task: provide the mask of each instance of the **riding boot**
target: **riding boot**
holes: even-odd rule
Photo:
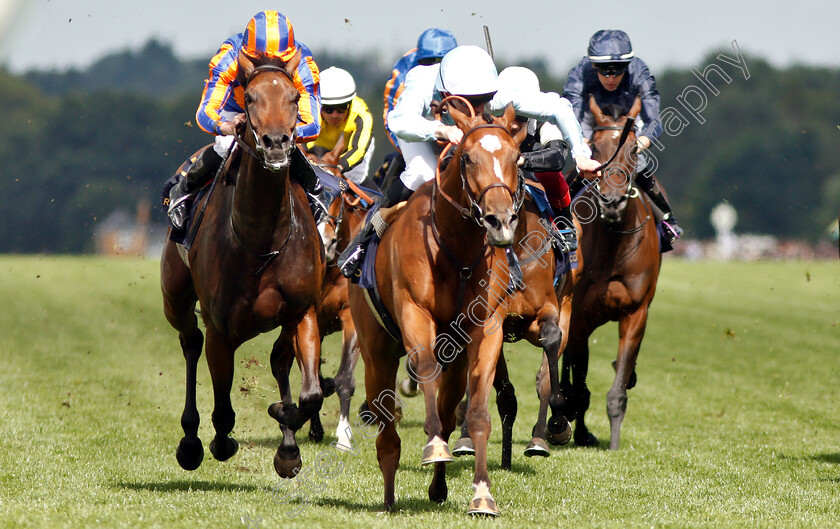
[[[309,199],[311,209],[317,225],[325,221],[329,214],[328,211],[330,200],[327,192],[321,183],[315,170],[309,161],[300,149],[295,147],[292,151],[290,172],[302,186]]]
[[[223,160],[211,146],[206,149],[192,160],[192,165],[188,171],[184,173],[178,183],[170,189],[168,215],[173,226],[179,230],[184,228],[189,214],[188,203],[193,193],[205,185],[218,170]]]
[[[649,166],[638,173],[636,180],[637,185],[647,194],[654,206],[660,210],[663,214],[660,220],[666,228],[664,235],[669,246],[682,236],[683,231],[678,225],[669,203],[660,188],[654,176],[651,172]]]
[[[379,216],[381,211],[391,207],[407,199],[413,191],[407,188],[398,177],[389,186],[379,204],[379,209],[369,217],[360,231],[338,258],[337,264],[342,274],[349,278],[356,274],[364,260],[367,245],[372,239],[375,232],[375,226],[377,222],[372,219],[374,215]]]
[[[564,252],[572,252],[578,249],[577,233],[575,229],[571,211],[571,206],[567,206],[560,209],[554,209],[555,217],[554,224],[558,229],[556,233],[552,234],[557,242],[560,249]]]

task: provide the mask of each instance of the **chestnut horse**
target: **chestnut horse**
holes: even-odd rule
[[[365,204],[372,205],[373,198],[344,178],[339,168],[338,160],[345,147],[343,134],[334,148],[329,151],[317,148],[307,152],[307,157],[315,164],[334,175],[342,186],[341,195],[330,204],[328,222],[321,225],[319,229],[326,253],[327,266],[321,293],[321,302],[318,312],[318,326],[322,338],[338,331],[342,331],[342,345],[339,368],[334,379],[325,379],[325,386],[334,385],[339,397],[340,407],[339,423],[336,430],[337,448],[349,450],[352,446],[349,418],[351,399],[355,391],[354,370],[359,357],[356,329],[350,311],[348,293],[349,280],[342,275],[335,262],[336,257],[351,241],[362,225],[367,211]],[[319,442],[324,434],[319,415],[315,414],[311,419],[309,439]]]
[[[186,362],[186,400],[181,422],[185,434],[175,454],[181,467],[191,471],[200,465],[204,451],[198,435],[199,415],[196,406],[196,369],[204,338],[196,323],[195,306],[198,300],[206,330],[206,354],[214,392],[213,424],[217,433],[209,447],[215,458],[223,462],[235,454],[239,444],[229,436],[236,418],[230,400],[235,350],[245,341],[282,325],[282,332],[273,347],[270,362],[283,400],[269,406],[269,414],[278,421],[283,438],[273,461],[279,476],[293,478],[301,466],[300,453],[294,438],[295,432],[320,409],[323,398],[319,382],[320,343],[316,309],[319,301],[324,270],[324,254],[306,196],[300,186],[289,179],[290,155],[294,147],[299,95],[291,76],[301,58],[299,53],[287,64],[272,62],[257,65],[240,58],[240,75],[245,91],[247,120],[241,137],[237,136],[238,147],[242,150],[238,171],[233,175],[229,164],[225,180],[233,179],[233,185],[217,185],[205,200],[206,210],[189,253],[168,239],[161,258],[161,284],[166,318],[177,331]],[[298,407],[292,402],[288,375],[295,358],[303,374]]]
[[[464,134],[445,170],[436,179],[416,191],[382,237],[375,259],[376,286],[383,306],[399,330],[396,337],[387,332],[365,300],[366,291],[354,284],[350,290],[351,312],[356,323],[365,367],[366,396],[370,411],[364,414],[368,424],[377,426],[377,456],[384,480],[384,507],[390,510],[395,502],[394,480],[400,457],[400,439],[395,428],[395,379],[400,357],[407,354],[406,365],[423,390],[426,413],[424,428],[429,438],[423,450],[422,465],[435,463],[433,479],[428,491],[432,502],[446,501],[445,464],[453,460],[446,441],[455,427],[455,409],[468,384],[471,398],[466,420],[475,448],[474,496],[469,505],[469,514],[499,514],[491,493],[487,465],[487,442],[490,430],[489,398],[503,338],[501,327],[506,311],[502,302],[508,296],[504,249],[513,243],[523,191],[517,168],[519,145],[528,131],[510,135],[516,112],[509,105],[501,119],[488,116],[468,117],[449,104],[449,113]]]
[[[583,445],[597,444],[597,440],[588,430],[584,421],[584,414],[589,405],[589,392],[586,386],[589,356],[588,338],[595,329],[609,321],[619,321],[619,344],[614,381],[607,394],[607,413],[610,420],[610,449],[619,449],[620,427],[626,412],[627,390],[635,385],[635,365],[646,326],[649,307],[654,296],[661,263],[658,235],[650,204],[635,185],[637,155],[636,134],[630,131],[624,144],[620,145],[620,137],[627,120],[634,120],[641,107],[640,99],[636,100],[628,115],[615,119],[604,114],[591,98],[590,108],[595,118],[595,127],[591,142],[594,159],[603,162],[610,160],[600,180],[590,181],[588,189],[575,202],[574,208],[582,225],[581,247],[586,264],[579,281],[573,291],[569,341],[563,356],[563,383],[568,409],[567,415],[576,419],[574,438],[576,444]],[[586,215],[587,208],[577,204],[581,200],[591,208],[591,216]]]
[[[525,450],[525,456],[550,456],[547,441],[555,445],[567,444],[572,435],[572,429],[562,410],[564,402],[560,389],[558,360],[566,345],[570,320],[572,286],[578,279],[582,264],[581,252],[577,249],[578,268],[568,272],[554,285],[555,260],[553,247],[540,212],[531,200],[526,200],[522,209],[523,213],[517,226],[515,248],[522,269],[524,289],[514,292],[509,301],[503,329],[506,342],[511,343],[524,339],[544,351],[542,362],[536,378],[537,395],[540,401],[538,417],[532,432],[532,438]],[[502,468],[511,469],[512,430],[517,411],[517,403],[513,386],[509,379],[505,356],[502,351],[496,371],[494,385],[497,395],[497,407],[502,423]],[[454,455],[470,455],[475,451],[465,423],[461,431],[461,437],[453,448]],[[549,405],[552,410],[551,420],[546,424]],[[580,233],[580,226],[576,223],[576,229]]]

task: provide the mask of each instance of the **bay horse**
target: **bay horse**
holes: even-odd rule
[[[507,312],[503,327],[505,342],[512,343],[525,339],[534,346],[543,350],[542,362],[536,377],[536,389],[540,404],[537,420],[532,430],[532,437],[524,452],[527,457],[551,455],[547,441],[554,445],[565,445],[572,437],[571,425],[563,414],[564,398],[560,391],[558,360],[566,345],[570,320],[572,286],[579,279],[582,262],[580,248],[575,252],[579,267],[565,273],[554,287],[555,249],[552,245],[546,223],[532,200],[526,198],[517,228],[514,247],[521,265],[524,288],[513,293],[507,304]],[[501,352],[493,386],[497,394],[497,406],[502,426],[502,468],[511,469],[512,431],[517,412],[517,402],[513,386],[509,378],[504,351]],[[460,438],[453,448],[454,455],[471,455],[475,450],[464,422]],[[547,423],[547,411],[551,407],[552,419]],[[581,228],[575,219],[575,227],[579,233]]]
[[[607,394],[607,412],[610,422],[610,449],[619,449],[620,428],[626,412],[628,390],[636,384],[635,365],[647,323],[649,307],[654,297],[661,261],[658,236],[651,207],[646,197],[635,185],[637,155],[636,136],[631,129],[624,144],[620,144],[621,133],[628,121],[633,121],[642,107],[638,98],[627,115],[615,118],[606,115],[590,97],[589,106],[596,121],[591,142],[593,158],[603,163],[608,161],[601,179],[592,180],[592,173],[583,176],[590,180],[586,191],[575,202],[574,209],[582,225],[581,247],[586,265],[573,291],[569,340],[563,358],[563,384],[570,416],[576,419],[574,442],[580,445],[597,445],[597,440],[585,426],[584,415],[589,405],[589,391],[586,386],[589,356],[588,339],[594,330],[609,321],[618,321],[619,342],[614,381]],[[588,208],[577,205],[582,199]]]
[[[488,402],[503,339],[501,324],[506,312],[501,302],[507,296],[508,280],[504,275],[505,248],[512,245],[524,190],[517,169],[519,147],[527,132],[524,128],[511,136],[516,111],[509,105],[500,119],[486,115],[470,117],[449,104],[449,114],[464,134],[445,170],[439,170],[435,180],[420,187],[384,233],[374,260],[376,275],[375,287],[382,305],[399,331],[394,337],[381,324],[364,297],[370,292],[354,284],[350,290],[351,312],[356,323],[365,369],[366,395],[370,411],[363,414],[368,425],[377,427],[376,453],[384,482],[384,508],[393,509],[395,500],[395,476],[401,453],[400,439],[395,428],[395,377],[401,356],[407,355],[406,365],[423,390],[426,414],[424,428],[428,438],[422,452],[421,465],[434,464],[434,476],[428,491],[430,500],[440,503],[446,500],[445,464],[453,460],[446,441],[455,427],[455,409],[468,384],[471,397],[466,419],[475,447],[474,495],[467,510],[471,514],[499,515],[491,493],[487,464],[487,442],[490,430]]]
[[[319,380],[320,343],[316,310],[319,302],[324,271],[324,252],[302,187],[289,179],[290,155],[294,147],[299,95],[291,77],[300,59],[299,53],[287,63],[269,61],[253,63],[241,55],[239,75],[245,89],[246,122],[243,131],[237,131],[236,142],[242,152],[235,175],[229,161],[222,180],[232,181],[232,185],[216,185],[204,200],[205,213],[189,251],[167,239],[161,259],[161,285],[166,319],[177,331],[186,362],[186,400],[181,422],[185,434],[175,451],[178,462],[185,470],[194,470],[203,462],[203,446],[197,434],[200,419],[196,404],[196,369],[205,339],[196,322],[195,307],[198,300],[206,330],[206,354],[214,392],[213,426],[217,432],[209,448],[216,460],[225,461],[235,454],[239,444],[229,436],[236,418],[230,399],[235,350],[245,341],[282,325],[282,331],[273,346],[270,361],[282,398],[270,406],[268,412],[279,424],[283,438],[274,458],[275,471],[282,477],[293,478],[301,467],[300,453],[295,441],[295,432],[320,409],[323,398]],[[292,402],[288,372],[295,358],[303,374],[298,407]]]
[[[367,209],[373,203],[373,198],[343,176],[338,165],[339,158],[346,145],[343,134],[332,150],[315,147],[305,154],[314,163],[335,176],[341,186],[340,196],[331,203],[327,222],[320,225],[319,230],[326,253],[326,270],[321,293],[321,301],[318,311],[318,323],[321,339],[335,332],[342,331],[342,345],[339,368],[334,379],[325,379],[327,387],[332,384],[338,394],[340,406],[339,422],[336,430],[337,448],[350,450],[352,446],[351,430],[349,419],[351,399],[355,392],[355,381],[354,372],[359,356],[359,351],[356,330],[350,311],[348,292],[349,280],[342,275],[334,260],[352,240],[362,226]],[[310,422],[310,440],[319,441],[324,437],[319,415],[315,413]]]

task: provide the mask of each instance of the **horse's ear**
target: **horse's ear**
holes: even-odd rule
[[[288,73],[294,78],[294,74],[298,67],[302,59],[302,55],[299,47],[295,53],[293,57],[287,62],[285,68]]]
[[[527,136],[527,122],[523,124],[516,120],[516,113],[512,102],[507,104],[502,118],[505,125],[516,144],[519,145],[524,141]]]
[[[455,108],[455,106],[451,104],[447,104],[448,111],[450,115],[453,119],[458,127],[464,131],[469,130],[470,126],[470,119],[468,115]]]
[[[637,96],[628,114],[627,115],[629,119],[635,119],[638,115],[641,109],[642,105],[641,100],[639,96]]]
[[[589,99],[589,106],[590,110],[595,118],[597,125],[602,123],[607,120],[602,111],[596,102],[594,96],[590,94]]]
[[[251,59],[244,53],[241,50],[238,55],[238,75],[240,83],[244,86],[246,84],[246,80],[249,78],[255,67],[255,66]]]

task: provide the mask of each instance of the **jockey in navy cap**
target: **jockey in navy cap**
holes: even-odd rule
[[[589,95],[594,96],[596,103],[603,109],[615,108],[621,115],[627,115],[637,96],[641,99],[642,107],[636,123],[637,133],[637,143],[640,153],[636,182],[663,214],[662,219],[669,234],[668,247],[682,234],[668,201],[662,193],[653,174],[655,163],[647,158],[642,151],[650,146],[652,141],[657,139],[663,130],[659,119],[660,99],[654,77],[645,63],[635,55],[628,35],[620,30],[606,29],[597,32],[590,38],[587,55],[569,72],[563,95],[570,101],[578,118],[582,122],[583,134],[588,138],[592,136],[594,121],[588,107]]]

